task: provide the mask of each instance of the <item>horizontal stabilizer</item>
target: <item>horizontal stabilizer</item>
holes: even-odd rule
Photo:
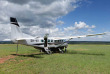
[[[23,40],[29,40],[34,38],[17,38],[16,40],[18,41]]]

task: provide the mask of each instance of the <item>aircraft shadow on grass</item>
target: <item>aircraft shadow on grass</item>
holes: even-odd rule
[[[101,53],[91,53],[85,52],[73,51],[68,51],[63,54],[77,54],[86,55],[90,55],[101,56],[105,56],[105,54]],[[45,53],[36,53],[38,54],[34,53],[36,54],[12,54],[10,55],[18,56],[25,57],[38,58],[44,58],[40,55],[45,55]],[[57,53],[59,52],[54,52]],[[50,54],[50,56],[51,56],[51,55]]]
[[[79,54],[86,55],[90,55],[101,56],[105,56],[105,54],[101,53],[90,53],[84,52],[72,51],[67,51],[66,55],[67,54]]]
[[[41,53],[37,54],[10,54],[16,56],[26,57],[39,58],[44,58],[41,56],[39,56],[43,54]]]

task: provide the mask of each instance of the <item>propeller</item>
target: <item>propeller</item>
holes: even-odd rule
[[[44,40],[44,48],[47,53],[47,54],[51,54],[52,52],[49,50],[48,45],[48,34],[49,36],[48,32],[46,35],[45,33]]]
[[[49,36],[48,32],[46,35],[45,33],[44,40],[44,47],[47,47],[48,41],[48,34]]]

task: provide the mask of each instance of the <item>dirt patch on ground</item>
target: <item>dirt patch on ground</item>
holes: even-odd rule
[[[0,64],[1,64],[8,60],[12,58],[13,58],[17,57],[15,56],[10,55],[2,58],[0,58]]]

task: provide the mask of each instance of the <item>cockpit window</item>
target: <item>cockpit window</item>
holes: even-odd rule
[[[32,42],[34,42],[34,39],[29,40]]]
[[[39,42],[39,40],[36,40],[36,42]]]

